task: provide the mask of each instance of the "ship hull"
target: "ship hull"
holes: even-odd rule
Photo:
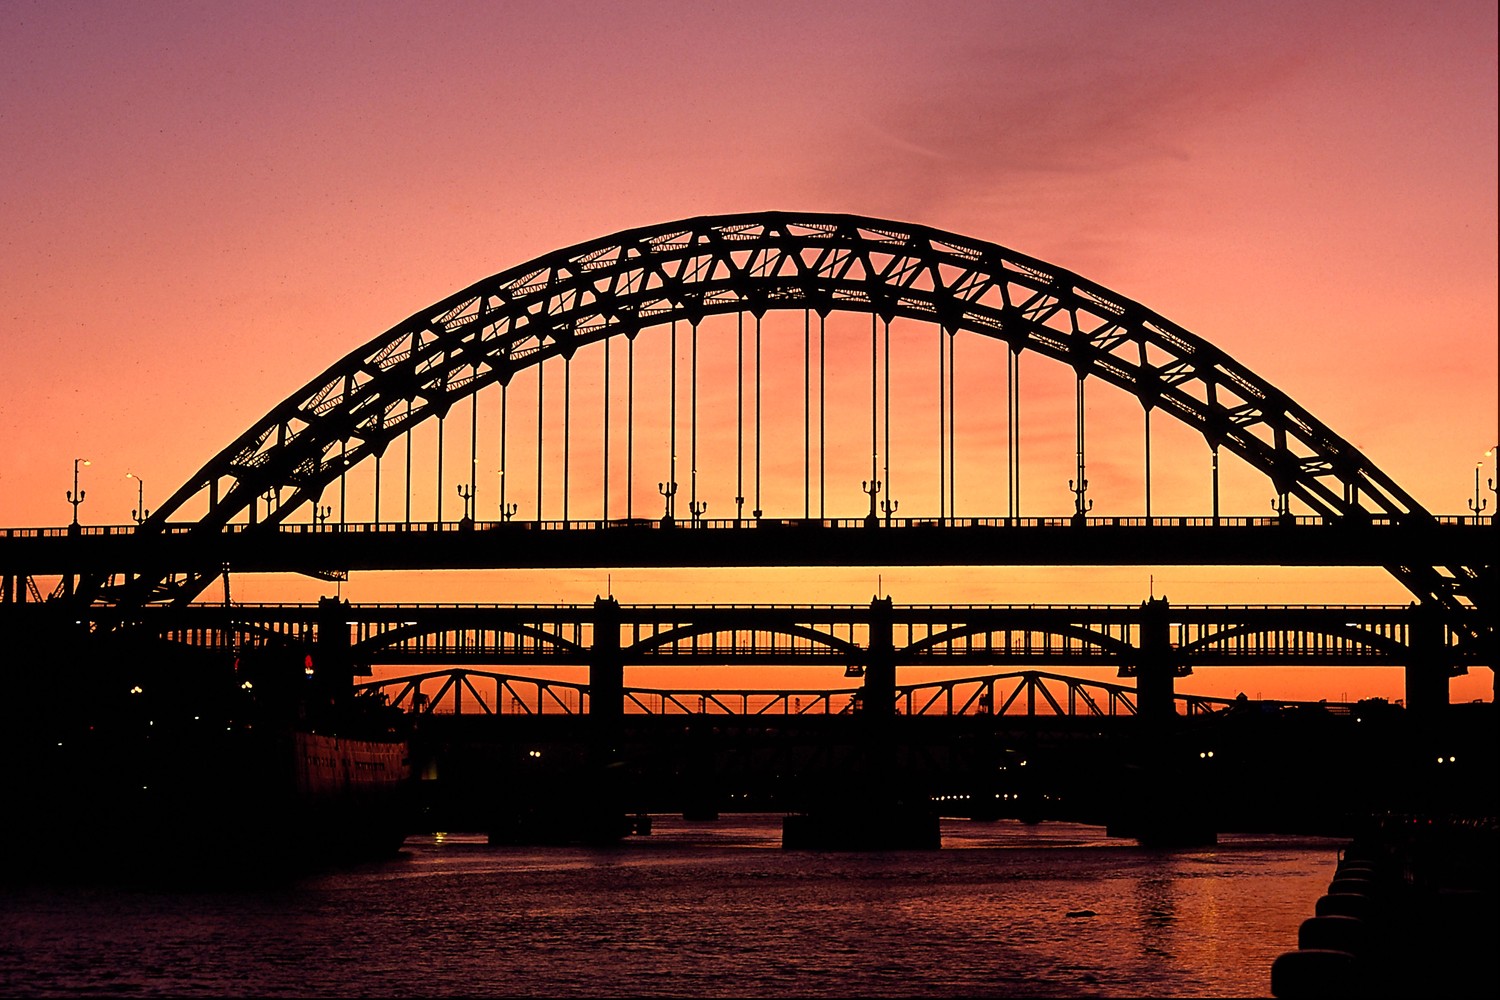
[[[159,737],[134,743],[80,739],[73,753],[42,754],[12,798],[13,818],[4,838],[18,876],[220,881],[227,878],[267,878],[396,855],[413,824],[413,787],[408,743],[398,738],[359,739],[290,729],[228,731]]]
[[[314,853],[329,858],[360,859],[396,855],[410,830],[414,816],[413,777],[409,744],[405,741],[360,739],[307,732],[291,732],[289,753],[295,768],[293,810],[303,832],[313,843]]]
[[[14,658],[15,704],[24,708],[0,728],[0,750],[14,775],[3,791],[8,823],[0,824],[0,842],[11,862],[3,869],[16,877],[264,877],[394,854],[415,823],[409,716],[378,699],[354,693],[346,664],[335,670],[318,665],[307,646],[250,647],[232,656],[126,632],[54,635],[39,629],[17,629],[0,637]]]

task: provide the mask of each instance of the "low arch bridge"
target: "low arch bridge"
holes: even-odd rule
[[[438,667],[457,679],[479,670],[574,669],[574,704],[616,713],[628,710],[627,669],[670,666],[688,671],[729,668],[824,667],[858,679],[861,700],[875,712],[896,712],[903,673],[1001,667],[1034,671],[1106,667],[1135,680],[1146,712],[1161,717],[1176,713],[1177,680],[1214,667],[1393,667],[1405,671],[1408,705],[1426,711],[1446,703],[1449,676],[1481,663],[1462,642],[1465,632],[1429,606],[1288,605],[1251,607],[1172,605],[1163,599],[1132,605],[899,605],[881,598],[864,605],[623,605],[609,598],[582,605],[357,604],[327,598],[317,604],[94,606],[78,624],[95,636],[125,635],[232,655],[251,650],[280,650],[295,660],[358,679],[375,669]],[[58,607],[51,628],[75,624],[76,610]],[[29,613],[32,630],[44,627],[41,605]]]

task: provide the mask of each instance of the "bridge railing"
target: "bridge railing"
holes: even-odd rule
[[[363,615],[384,618],[403,611],[445,610],[489,612],[537,612],[550,617],[567,614],[593,616],[594,603],[527,603],[402,601],[393,603],[364,603],[347,605],[346,611],[352,616]],[[618,605],[624,621],[680,616],[686,610],[694,614],[703,611],[764,611],[823,612],[840,615],[870,611],[869,603],[696,603],[689,606],[651,603]],[[1029,602],[1025,603],[905,603],[894,606],[896,619],[912,612],[1025,612],[1042,610],[1065,612],[1136,611],[1136,605],[1092,602],[1086,603]],[[1385,613],[1397,618],[1409,613],[1409,604],[1367,603],[1266,603],[1233,605],[1235,612],[1326,611],[1337,613]],[[195,608],[229,608],[240,614],[273,613],[284,611],[305,613],[317,606],[306,602],[234,602],[229,604],[207,603],[189,606]],[[1171,604],[1173,616],[1197,611],[1222,616],[1225,604]],[[171,613],[169,608],[147,606],[138,613]]]
[[[894,529],[987,528],[1168,527],[1262,527],[1347,525],[1350,519],[1317,515],[1273,516],[1089,516],[1082,519],[1069,515],[1033,517],[950,517],[832,518],[717,518],[665,520],[661,518],[473,521],[463,520],[352,522],[281,522],[275,525],[277,532],[294,535],[325,534],[422,534],[472,531],[503,532],[709,530],[792,530],[889,528]],[[0,538],[19,539],[83,537],[125,537],[143,533],[142,526],[132,523],[123,525],[92,525],[0,528]],[[149,534],[171,536],[192,534],[202,529],[198,522],[178,522],[150,526]],[[1440,525],[1470,525],[1492,521],[1489,516],[1463,515],[1435,515],[1433,521]],[[257,523],[231,522],[221,525],[221,533],[234,534],[263,527]],[[1384,526],[1398,524],[1401,518],[1389,515],[1370,515],[1357,523]]]

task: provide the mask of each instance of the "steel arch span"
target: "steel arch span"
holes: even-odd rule
[[[215,533],[270,491],[290,496],[250,530],[267,530],[301,508],[316,504],[323,490],[355,464],[380,456],[391,442],[425,420],[444,417],[455,403],[552,357],[568,357],[587,344],[679,321],[695,324],[712,315],[780,310],[841,311],[924,320],[951,334],[966,331],[1003,341],[1015,355],[1028,350],[1074,367],[1080,380],[1096,378],[1132,393],[1147,411],[1160,410],[1199,431],[1215,454],[1223,447],[1263,474],[1282,497],[1293,497],[1326,517],[1427,522],[1433,517],[1354,447],[1282,392],[1213,345],[1133,301],[1064,269],[985,241],[913,224],[838,214],[761,212],[692,218],[635,229],[561,249],[490,276],[414,314],[344,357],[279,404],[199,470],[139,527],[141,533],[159,531],[184,507],[207,507],[196,528]],[[1475,603],[1481,566],[1388,566],[1418,598],[1456,609]],[[155,590],[136,599],[190,601],[217,574],[209,570],[190,577],[150,583]]]

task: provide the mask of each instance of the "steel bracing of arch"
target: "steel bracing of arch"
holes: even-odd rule
[[[315,509],[326,488],[426,420],[442,419],[457,402],[553,357],[570,358],[584,345],[618,336],[632,340],[646,329],[734,313],[759,317],[772,310],[867,313],[888,323],[899,317],[929,322],[951,335],[964,331],[1005,342],[1013,359],[1027,350],[1073,367],[1080,381],[1093,377],[1134,394],[1148,415],[1159,410],[1199,431],[1217,459],[1221,449],[1237,456],[1271,480],[1283,511],[1292,497],[1324,517],[1427,522],[1432,516],[1359,451],[1282,392],[1216,347],[1143,306],[1069,271],[988,242],[918,225],[837,214],[763,212],[693,218],[630,230],[558,250],[484,279],[413,315],[344,357],[274,408],[197,472],[138,528],[142,534],[160,530],[180,511],[205,509],[197,525],[210,533],[249,511],[253,523],[259,497],[275,496],[278,502],[250,530],[271,528],[299,510]],[[1391,565],[1389,570],[1420,599],[1456,609],[1475,605],[1481,566]],[[207,569],[196,575],[152,582],[133,599],[191,601],[218,571]]]

